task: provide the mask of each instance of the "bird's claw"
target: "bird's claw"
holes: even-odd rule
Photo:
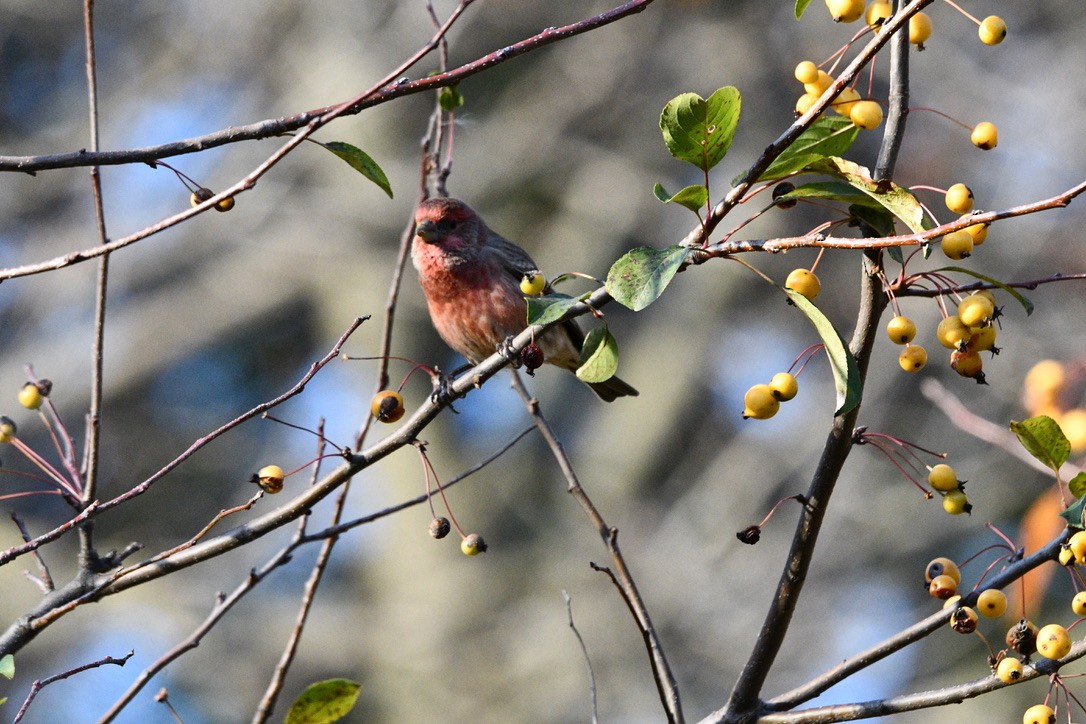
[[[439,371],[433,378],[433,390],[430,397],[432,403],[447,406],[453,413],[459,414],[452,404],[458,397],[453,388],[453,378]]]
[[[516,350],[513,344],[514,336],[507,336],[497,347],[497,352],[515,368],[519,368],[521,365],[520,355]]]

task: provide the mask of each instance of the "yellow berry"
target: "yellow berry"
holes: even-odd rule
[[[834,78],[825,71],[819,69],[816,81],[809,83],[805,83],[804,88],[807,93],[820,97],[822,93],[832,85]]]
[[[235,197],[227,197],[217,202],[214,207],[218,212],[227,212],[234,208],[235,204]]]
[[[797,268],[790,273],[786,279],[785,286],[792,289],[808,299],[812,300],[819,294],[821,287],[819,278],[812,272],[803,268]]]
[[[1086,449],[1086,409],[1080,408],[1075,408],[1064,413],[1059,420],[1059,424],[1070,444],[1072,453],[1077,454]]]
[[[798,392],[798,383],[795,377],[791,374],[787,372],[781,372],[774,375],[769,384],[773,396],[780,401],[788,401],[794,399]]]
[[[966,297],[959,303],[957,316],[966,327],[976,328],[990,324],[995,311],[994,305],[990,299],[981,295],[971,295]]]
[[[819,99],[821,94],[808,92],[800,96],[795,105],[795,112],[796,116],[803,116]]]
[[[922,12],[918,12],[910,18],[909,25],[909,42],[918,46],[922,50],[925,42],[931,37],[933,28],[931,19],[928,15]]]
[[[1075,614],[1081,616],[1086,616],[1086,591],[1083,591],[1076,594],[1072,600],[1071,607]]]
[[[1024,385],[1028,393],[1050,398],[1055,398],[1062,390],[1066,382],[1066,371],[1063,364],[1055,360],[1046,359],[1037,363],[1030,369],[1025,378]]]
[[[958,489],[959,483],[954,468],[949,465],[940,463],[932,467],[929,472],[928,481],[932,488],[941,492],[947,492]]]
[[[971,331],[960,319],[957,315],[952,315],[943,319],[939,324],[936,331],[937,338],[941,345],[949,349],[958,349],[964,346],[968,341],[972,335]]]
[[[794,76],[801,84],[816,83],[818,79],[818,68],[812,61],[806,60],[799,63],[796,67],[794,72]]]
[[[17,432],[17,427],[13,420],[5,416],[0,416],[0,443],[9,443],[15,436]]]
[[[1056,718],[1054,710],[1046,705],[1042,704],[1038,704],[1027,709],[1023,716],[1023,724],[1055,724]]]
[[[997,666],[995,675],[1001,681],[1009,684],[1017,681],[1022,677],[1023,669],[1020,659],[1008,656],[1000,660]]]
[[[948,209],[957,214],[965,214],[973,209],[974,195],[970,188],[963,183],[956,183],[947,190],[945,197],[945,202]]]
[[[904,371],[909,372],[917,372],[923,368],[926,364],[928,355],[924,347],[914,344],[910,344],[903,349],[899,356],[899,364]]]
[[[944,600],[949,598],[957,593],[957,582],[947,574],[934,577],[929,584],[929,594],[937,599]]]
[[[1003,19],[998,16],[987,16],[981,23],[978,29],[978,34],[981,41],[986,45],[993,46],[1002,42],[1006,36],[1007,32],[1007,28]]]
[[[773,389],[768,384],[759,384],[751,387],[744,396],[744,410],[742,415],[744,419],[767,419],[773,417],[779,410],[780,401],[775,395]]]
[[[405,412],[404,401],[402,396],[397,392],[390,390],[384,390],[376,395],[373,399],[371,405],[371,414],[380,421],[386,423],[393,423],[401,419]]]
[[[964,229],[946,234],[941,241],[941,249],[945,256],[953,260],[961,260],[968,257],[972,254],[974,244],[971,236]]]
[[[976,125],[971,134],[971,141],[974,145],[983,150],[993,150],[998,144],[998,129],[993,123],[985,121]]]
[[[486,551],[488,547],[481,536],[477,534],[470,534],[461,540],[461,550],[465,555],[474,556]]]
[[[1060,549],[1058,558],[1060,565],[1066,566],[1075,564],[1075,557],[1069,546],[1067,544],[1063,544]]]
[[[27,382],[20,390],[18,396],[18,400],[22,406],[32,410],[36,410],[40,408],[44,401],[44,396],[38,386],[32,382]]]
[[[864,15],[865,5],[864,0],[826,0],[826,4],[835,23],[836,22],[851,23],[858,19]]]
[[[944,495],[942,503],[945,512],[951,515],[959,515],[963,513],[967,513],[971,510],[971,506],[965,493],[960,490],[953,490]]]
[[[951,368],[961,376],[969,378],[973,378],[983,382],[984,378],[983,373],[983,361],[978,352],[970,349],[964,350],[956,350],[952,352],[950,362]]]
[[[1005,594],[1001,590],[995,589],[986,589],[980,593],[977,602],[976,607],[979,613],[987,618],[997,618],[1005,613],[1007,606],[1007,599]]]
[[[1058,624],[1048,624],[1038,631],[1036,644],[1038,653],[1043,657],[1054,660],[1063,658],[1070,652],[1072,645],[1071,637],[1066,629]]]
[[[208,200],[214,196],[214,192],[209,189],[201,187],[190,194],[190,206],[195,207]]]
[[[903,316],[895,316],[887,323],[886,332],[891,341],[896,344],[902,345],[907,344],[915,338],[916,332],[916,325],[910,318]]]
[[[260,469],[256,476],[256,481],[263,490],[270,494],[274,494],[278,493],[283,489],[285,477],[284,471],[278,465],[269,465]]]
[[[968,349],[978,352],[994,349],[998,328],[995,324],[991,324],[985,327],[981,327],[970,339],[967,344]]]
[[[840,115],[848,117],[856,103],[860,102],[860,95],[853,87],[845,87],[831,103],[831,108]]]
[[[956,585],[961,583],[961,575],[960,570],[956,563],[950,559],[945,557],[937,557],[928,563],[925,569],[925,582],[930,584],[934,579],[942,575],[946,575],[953,579]]]
[[[1070,538],[1067,545],[1072,552],[1077,563],[1082,564],[1086,563],[1086,531],[1079,530]]]
[[[853,124],[864,130],[872,130],[878,127],[882,123],[883,117],[883,112],[881,107],[877,102],[870,100],[862,100],[854,103],[849,113],[849,117]]]
[[[886,20],[892,16],[892,6],[890,2],[883,0],[878,0],[867,7],[865,14],[865,21],[870,28],[876,31]]]
[[[531,273],[523,276],[519,286],[522,293],[528,296],[535,296],[542,293],[546,285],[546,280],[542,274],[538,273]]]
[[[983,244],[987,236],[989,224],[985,223],[978,223],[965,228],[964,231],[970,235],[973,241],[974,247]]]

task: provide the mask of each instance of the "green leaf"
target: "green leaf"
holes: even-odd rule
[[[838,406],[834,416],[845,415],[860,404],[862,392],[859,370],[857,362],[829,320],[809,299],[789,288],[782,288],[790,299],[808,318],[822,339],[833,372]]]
[[[697,213],[708,202],[708,189],[703,185],[689,185],[672,196],[658,182],[653,190],[655,196],[664,203],[676,203]]]
[[[1034,305],[1030,300],[1015,289],[1007,285],[996,279],[966,268],[954,266],[950,266],[935,270],[936,272],[943,271],[951,271],[966,274],[980,280],[994,285],[1014,297],[1022,306],[1025,310],[1028,317],[1034,310]]]
[[[394,197],[388,178],[378,164],[365,152],[353,145],[344,142],[335,141],[321,144],[383,190],[390,197]]]
[[[353,708],[361,690],[361,684],[345,679],[331,679],[312,684],[293,702],[285,718],[285,724],[327,724],[338,721],[349,713]]]
[[[785,177],[805,169],[808,165],[828,156],[834,156],[844,154],[852,144],[859,132],[858,127],[845,117],[834,115],[819,118],[807,129],[787,148],[779,156],[759,178],[751,181],[770,181]],[[734,181],[742,180],[742,175]]]
[[[802,184],[789,193],[782,195],[779,199],[816,199],[842,202],[852,204],[862,204],[874,207],[880,207],[874,200],[851,185],[842,181],[820,181]]]
[[[715,91],[707,100],[694,93],[684,93],[674,98],[665,105],[660,118],[660,126],[667,148],[675,158],[689,162],[706,172],[717,164],[724,157],[731,145],[739,120],[741,104],[741,94],[736,88],[728,86]]]
[[[810,4],[811,0],[796,0],[795,5],[795,16],[797,20],[800,20],[804,12],[809,4]]]
[[[605,284],[606,291],[618,302],[635,311],[640,311],[656,300],[663,292],[686,258],[688,249],[678,245],[673,245],[659,251],[650,247],[639,247],[632,250],[615,262],[609,270]]]
[[[559,319],[567,313],[570,309],[578,304],[582,300],[559,293],[553,293],[540,297],[527,297],[527,320],[528,324],[546,325]]]
[[[595,327],[587,334],[582,349],[580,361],[580,366],[576,371],[577,377],[587,383],[597,383],[606,381],[616,374],[618,363],[618,354],[617,343],[606,327]]]
[[[0,675],[10,680],[14,678],[15,672],[15,666],[13,654],[8,654],[0,658]]]
[[[1080,497],[1059,515],[1066,519],[1070,525],[1080,529],[1086,528],[1086,522],[1084,522],[1084,513],[1086,513],[1086,497]]]
[[[447,112],[451,112],[460,107],[464,104],[464,98],[458,89],[457,85],[443,87],[439,93],[439,103],[442,109]]]
[[[877,182],[870,178],[870,172],[865,168],[853,162],[834,156],[829,156],[807,166],[807,170],[838,177],[901,220],[912,232],[918,233],[930,228],[930,224],[920,203],[911,192],[889,181]]]
[[[1068,487],[1071,494],[1076,498],[1082,498],[1086,493],[1086,472],[1078,472],[1068,483]]]
[[[1058,471],[1070,454],[1070,443],[1057,423],[1050,416],[1040,415],[1020,422],[1012,421],[1009,426],[1026,450],[1045,465],[1054,471]]]

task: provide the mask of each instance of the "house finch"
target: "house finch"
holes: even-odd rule
[[[504,341],[522,331],[527,325],[527,305],[518,283],[527,274],[538,273],[538,267],[524,250],[489,229],[483,220],[464,202],[449,198],[432,198],[421,203],[415,212],[416,236],[413,243],[412,256],[435,328],[447,344],[475,365],[493,354]],[[579,367],[584,335],[574,320],[568,320],[549,329],[535,340],[543,352],[546,362],[574,371]],[[600,398],[609,402],[620,396],[638,395],[637,390],[618,378],[614,376],[606,381],[588,384]]]

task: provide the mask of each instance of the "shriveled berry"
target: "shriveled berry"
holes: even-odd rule
[[[752,525],[736,533],[738,540],[745,544],[753,545],[760,541],[761,527],[757,525]]]
[[[190,202],[191,206],[195,207],[208,200],[214,196],[214,192],[207,188],[201,187],[192,192],[190,196]]]
[[[929,594],[933,597],[942,600],[946,600],[957,593],[957,582],[947,574],[934,577],[929,584]]]
[[[533,342],[523,348],[520,354],[520,360],[530,375],[543,364],[545,360],[545,356],[543,351],[539,345]]]
[[[986,379],[982,369],[983,365],[983,361],[978,352],[967,349],[963,351],[958,350],[952,351],[950,363],[951,368],[961,376],[974,379],[980,384],[986,384]]]
[[[439,516],[432,519],[429,524],[428,529],[429,534],[435,539],[441,539],[447,536],[452,528],[447,518]]]
[[[1036,647],[1037,627],[1027,619],[1021,619],[1019,622],[1011,626],[1006,635],[1005,640],[1006,644],[1020,654],[1027,657],[1036,652]]]
[[[790,182],[785,181],[777,184],[772,191],[772,199],[776,204],[777,208],[786,210],[795,207],[798,202],[796,199],[789,199],[779,200],[784,196],[795,191],[795,185]]]
[[[951,617],[950,624],[952,629],[956,632],[964,634],[968,634],[972,633],[976,630],[979,620],[976,611],[969,607],[960,607],[954,611]]]

